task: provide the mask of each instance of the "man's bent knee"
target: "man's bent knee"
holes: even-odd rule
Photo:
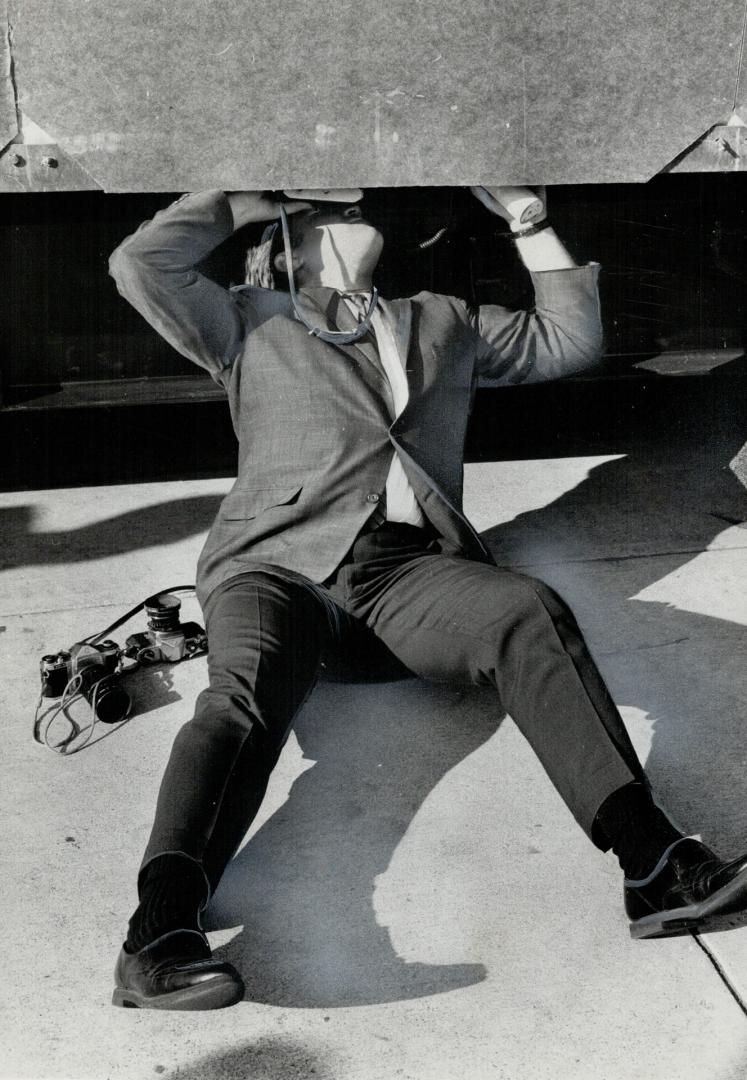
[[[564,600],[545,582],[528,575],[511,571],[501,571],[496,583],[496,589],[492,603],[502,612],[508,612],[518,621],[526,617],[534,617],[539,609],[543,609],[553,618],[566,614],[569,610]]]
[[[530,601],[539,600],[551,616],[556,617],[569,611],[568,606],[561,596],[550,586],[540,579],[527,575],[516,575],[521,579]]]

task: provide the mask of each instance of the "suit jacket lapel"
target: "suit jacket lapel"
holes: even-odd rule
[[[409,350],[412,327],[412,303],[408,300],[387,301],[387,306],[392,317],[393,330],[398,351],[408,375],[408,384],[410,383],[408,362],[409,358]]]
[[[422,389],[422,372],[415,361],[410,355],[410,345],[414,330],[414,311],[412,301],[405,299],[386,302],[392,317],[394,335],[398,350],[405,367],[409,393],[408,402],[400,416],[395,420],[392,430],[393,434],[401,433],[417,406],[417,402]]]

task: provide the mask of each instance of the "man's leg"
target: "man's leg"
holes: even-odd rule
[[[644,782],[644,774],[621,719],[569,609],[549,587],[527,576],[460,559],[437,556],[422,560],[380,597],[367,618],[372,629],[411,670],[427,679],[496,687],[502,706],[510,714],[535,751],[547,773],[582,828],[591,838],[598,809],[612,792],[634,781]]]
[[[747,856],[724,863],[702,843],[681,836],[654,802],[643,771],[619,715],[568,607],[551,588],[534,579],[497,568],[434,554],[412,555],[394,572],[387,568],[387,549],[403,543],[392,531],[385,529],[362,537],[340,583],[346,608],[364,620],[408,668],[427,679],[495,686],[505,707],[535,750],[547,773],[583,829],[601,850],[614,849],[625,874],[625,901],[634,937],[658,936],[709,927],[719,916],[747,908]]]
[[[210,597],[205,613],[209,644],[209,686],[198,698],[193,719],[178,732],[159,792],[155,819],[139,875],[139,906],[131,918],[125,953],[131,957],[178,930],[199,933],[198,915],[257,812],[271,773],[295,717],[316,681],[321,657],[333,638],[326,607],[311,587],[270,574],[252,573],[231,580]]]

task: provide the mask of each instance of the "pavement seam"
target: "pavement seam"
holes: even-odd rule
[[[743,1014],[747,1017],[747,1004],[743,999],[714,954],[697,933],[693,932],[691,935],[695,942],[708,958],[717,974],[730,994],[737,1004]]]
[[[521,563],[505,562],[497,562],[498,568],[520,571],[536,568],[599,563],[613,563],[638,559],[648,559],[663,558],[680,555],[701,554],[721,555],[725,552],[747,551],[747,545],[734,547],[714,548],[685,548],[687,549],[648,552],[623,555],[591,556],[550,561]],[[0,612],[0,618],[6,618],[33,615],[51,615],[70,611],[103,609],[120,607],[128,603],[127,599],[103,604],[72,604],[54,609],[29,610]],[[9,567],[5,569],[17,569]]]
[[[114,609],[128,609],[136,603],[142,601],[122,600],[113,602],[88,604],[77,603],[53,609],[33,609],[29,610],[0,612],[0,618],[18,618],[22,617],[61,614],[76,611],[90,611]]]
[[[500,567],[517,569],[575,564],[616,562],[643,559],[665,558],[678,555],[701,554],[719,555],[724,552],[743,551],[747,550],[747,546],[740,545],[720,548],[690,548],[675,550],[657,551],[616,555],[590,556],[550,561],[522,563],[516,564],[500,563]]]

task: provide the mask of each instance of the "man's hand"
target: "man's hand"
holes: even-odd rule
[[[472,193],[488,210],[506,220],[513,229],[538,223],[546,218],[546,198],[544,186],[535,189],[511,186],[496,186],[492,187],[472,186],[470,189]]]
[[[272,221],[280,216],[280,202],[269,197],[262,192],[249,191],[225,192],[233,214],[235,230],[252,222]],[[311,208],[311,203],[304,201],[289,201],[283,203],[286,213],[290,214],[303,210]]]
[[[546,220],[545,187],[535,189],[499,186],[490,188],[482,187],[471,187],[471,191],[480,202],[493,212],[506,220],[515,236],[516,247],[527,270],[539,272],[550,270],[574,268],[576,264],[551,227],[546,224],[541,231],[524,236],[521,231]],[[539,204],[532,208],[531,203]]]

